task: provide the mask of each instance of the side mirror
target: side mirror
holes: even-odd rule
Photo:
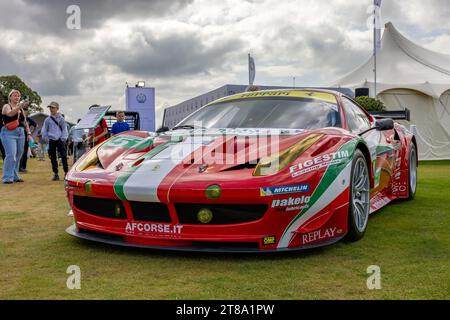
[[[394,129],[394,121],[391,119],[378,119],[375,124],[375,128],[380,131],[384,131]]]
[[[157,129],[156,133],[162,133],[166,132],[170,130],[167,126],[163,126],[161,127],[158,129]]]
[[[370,131],[374,130],[383,131],[394,129],[394,121],[391,119],[388,118],[384,119],[377,119],[375,123],[375,126],[368,129],[358,134],[361,136],[365,134]]]

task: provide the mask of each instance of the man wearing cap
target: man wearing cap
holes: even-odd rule
[[[66,146],[66,142],[68,137],[68,133],[66,123],[63,116],[59,112],[59,104],[56,102],[52,102],[47,106],[50,110],[50,116],[45,119],[41,133],[41,138],[44,142],[48,142],[49,146],[48,153],[51,160],[53,173],[54,173],[52,180],[55,181],[59,180],[57,154],[57,150],[62,161],[64,173],[66,174],[68,171],[67,155]]]

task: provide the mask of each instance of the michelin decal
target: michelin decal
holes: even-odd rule
[[[310,192],[310,188],[309,184],[298,184],[296,185],[280,186],[268,187],[264,187],[260,188],[260,195],[263,196],[273,196],[287,194],[306,192]]]

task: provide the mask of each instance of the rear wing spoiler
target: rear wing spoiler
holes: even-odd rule
[[[406,108],[404,109],[406,110],[386,111],[369,111],[369,114],[373,116],[378,119],[391,118],[389,119],[398,120],[405,120],[410,121],[410,110]]]

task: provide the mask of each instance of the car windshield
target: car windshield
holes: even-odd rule
[[[254,98],[221,102],[206,106],[189,116],[177,125],[178,127],[187,126],[210,128],[266,128],[289,129],[314,129],[326,127],[342,127],[337,104],[315,99],[303,98],[290,99],[282,98]]]

